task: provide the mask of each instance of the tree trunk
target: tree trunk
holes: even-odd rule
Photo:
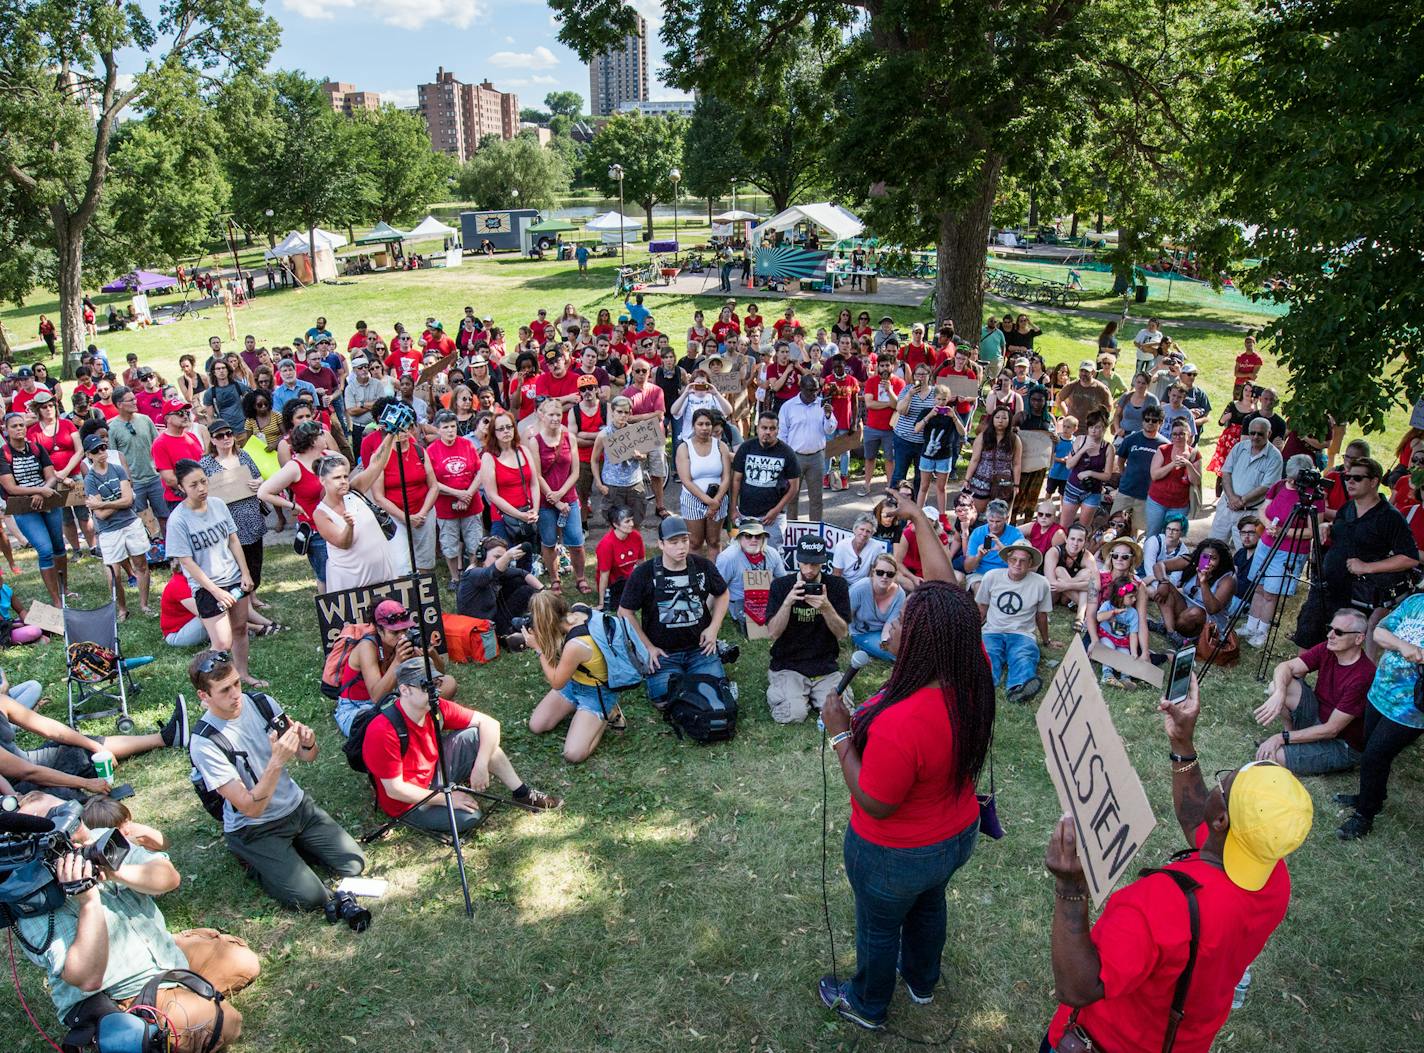
[[[1103,211],[1099,210],[1097,213],[1095,227],[1095,232],[1100,235],[1103,234],[1105,217]]]
[[[1029,191],[1029,202],[1028,227],[1033,228],[1037,227],[1038,223],[1038,203],[1036,189],[1031,187]]]
[[[992,208],[1003,164],[1003,158],[997,154],[987,156],[980,174],[976,197],[966,209],[942,214],[937,247],[936,310],[936,328],[946,319],[953,319],[957,332],[976,340],[983,322],[983,285],[986,268],[986,252]]]
[[[83,293],[82,261],[84,238],[82,232],[76,232],[68,212],[61,206],[51,206],[55,234],[60,308],[61,374],[64,379],[72,379],[74,367],[85,347],[85,334],[82,303]]]
[[[1069,235],[1070,238],[1077,238],[1079,230],[1079,215],[1075,210],[1072,214],[1072,220]]]
[[[315,285],[318,281],[318,270],[317,255],[318,249],[315,242],[315,233],[316,225],[314,219],[308,219],[309,248],[308,255],[309,259],[311,284]]]
[[[713,200],[710,195],[707,199],[709,228],[713,223]]]
[[[646,240],[652,241],[654,237],[654,226],[653,211],[654,203],[651,199],[642,203],[645,211],[647,226],[647,235]]]

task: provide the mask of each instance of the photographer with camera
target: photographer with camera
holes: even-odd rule
[[[311,800],[286,770],[292,760],[315,761],[319,752],[316,737],[311,728],[289,718],[272,697],[246,695],[228,654],[208,650],[195,656],[188,666],[188,676],[207,714],[195,727],[188,746],[195,772],[209,792],[221,796],[224,839],[229,849],[259,881],[268,895],[284,906],[305,910],[322,910],[334,896],[311,867],[319,864],[341,878],[359,876],[365,868],[365,855],[349,834]]]
[[[343,666],[338,700],[333,717],[343,736],[349,736],[352,724],[359,714],[384,698],[395,689],[396,671],[400,663],[420,657],[422,638],[411,613],[396,600],[388,598],[379,602],[372,613],[372,632],[365,635],[351,648]],[[440,674],[438,692],[443,699],[453,699],[458,691],[455,679],[444,672],[444,660],[437,651],[430,654],[432,665]]]
[[[29,793],[20,801],[20,812],[73,826],[67,839],[74,849],[48,862],[56,881],[73,892],[50,914],[20,918],[14,928],[27,958],[44,971],[57,1016],[68,1027],[130,1008],[149,984],[169,970],[191,970],[225,997],[247,986],[261,971],[258,959],[242,940],[213,929],[192,929],[172,935],[154,898],[177,889],[181,877],[165,855],[130,843],[122,862],[111,870],[94,864],[82,849],[96,844],[99,833],[77,821],[78,804],[65,804],[47,793]],[[204,997],[186,985],[158,988],[154,1005],[172,1027],[176,1053],[210,1053],[234,1042],[241,1033],[242,1015],[229,1002]]]
[[[824,539],[816,535],[805,535],[796,543],[795,555],[798,573],[773,579],[768,604],[770,615],[767,626],[771,641],[767,700],[776,723],[800,723],[813,708],[819,711],[836,690],[840,641],[848,636],[851,617],[850,586],[844,577],[822,573],[830,554]]]
[[[1402,585],[1419,564],[1419,551],[1407,522],[1399,512],[1380,498],[1380,486],[1383,474],[1380,464],[1369,457],[1357,460],[1343,475],[1347,501],[1330,523],[1328,547],[1323,554],[1321,580],[1313,581],[1297,621],[1294,642],[1305,650],[1325,640],[1330,617],[1341,607],[1354,606],[1371,613],[1371,629],[1393,589]],[[1311,497],[1303,490],[1301,500]],[[1297,490],[1303,487],[1298,475]]]
[[[517,651],[525,649],[526,643],[521,630],[526,627],[531,598],[545,587],[532,570],[532,558],[522,545],[511,545],[498,535],[484,537],[476,550],[474,561],[460,576],[456,589],[458,614],[483,619],[493,622],[501,646],[508,650]]]

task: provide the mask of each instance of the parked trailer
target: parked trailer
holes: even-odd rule
[[[469,211],[461,212],[459,216],[464,250],[468,252],[476,252],[484,240],[488,239],[497,250],[524,251],[525,228],[539,222],[539,212],[533,209],[511,209],[509,210]]]

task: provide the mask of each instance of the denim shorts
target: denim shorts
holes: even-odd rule
[[[1292,553],[1280,548],[1271,557],[1269,543],[1263,539],[1256,549],[1249,573],[1251,578],[1258,581],[1265,592],[1275,595],[1293,596],[1297,592],[1298,576],[1304,572],[1310,559],[1307,553]]]
[[[892,436],[893,432],[889,429],[877,429],[866,426],[862,430],[862,452],[866,463],[872,465],[876,457],[882,450],[888,454],[893,454]]]
[[[954,461],[950,458],[932,458],[920,455],[918,462],[919,470],[923,473],[934,473],[947,475],[951,472]]]
[[[1072,504],[1092,508],[1098,507],[1101,503],[1103,494],[1100,489],[1092,492],[1086,491],[1070,481],[1065,485],[1063,500],[1065,504]]]
[[[567,547],[576,548],[584,545],[584,535],[579,502],[576,500],[571,503],[567,516],[567,520],[561,531],[558,525],[559,512],[553,508],[541,507],[538,518],[538,529],[541,545],[546,548],[552,548],[561,542]]]
[[[600,688],[571,680],[559,691],[563,698],[578,709],[590,712],[606,720],[618,702],[617,694],[608,688]]]

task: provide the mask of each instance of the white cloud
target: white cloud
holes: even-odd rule
[[[487,13],[483,0],[283,0],[284,7],[303,17],[316,20],[330,20],[340,13],[356,13],[369,14],[384,23],[405,29],[417,30],[432,22],[449,24],[459,29],[465,29]]]
[[[402,108],[412,107],[418,105],[418,95],[416,87],[383,90],[378,93],[383,104],[389,103]]]
[[[487,60],[490,65],[500,68],[519,68],[533,70],[549,69],[557,65],[560,61],[548,48],[541,45],[536,47],[530,52],[518,52],[502,51],[491,54]]]
[[[513,44],[516,42],[514,37],[507,35],[504,39],[505,44]]]
[[[542,74],[524,78],[501,78],[497,86],[502,90],[510,88],[522,88],[544,86],[555,86],[560,83],[557,78]]]

